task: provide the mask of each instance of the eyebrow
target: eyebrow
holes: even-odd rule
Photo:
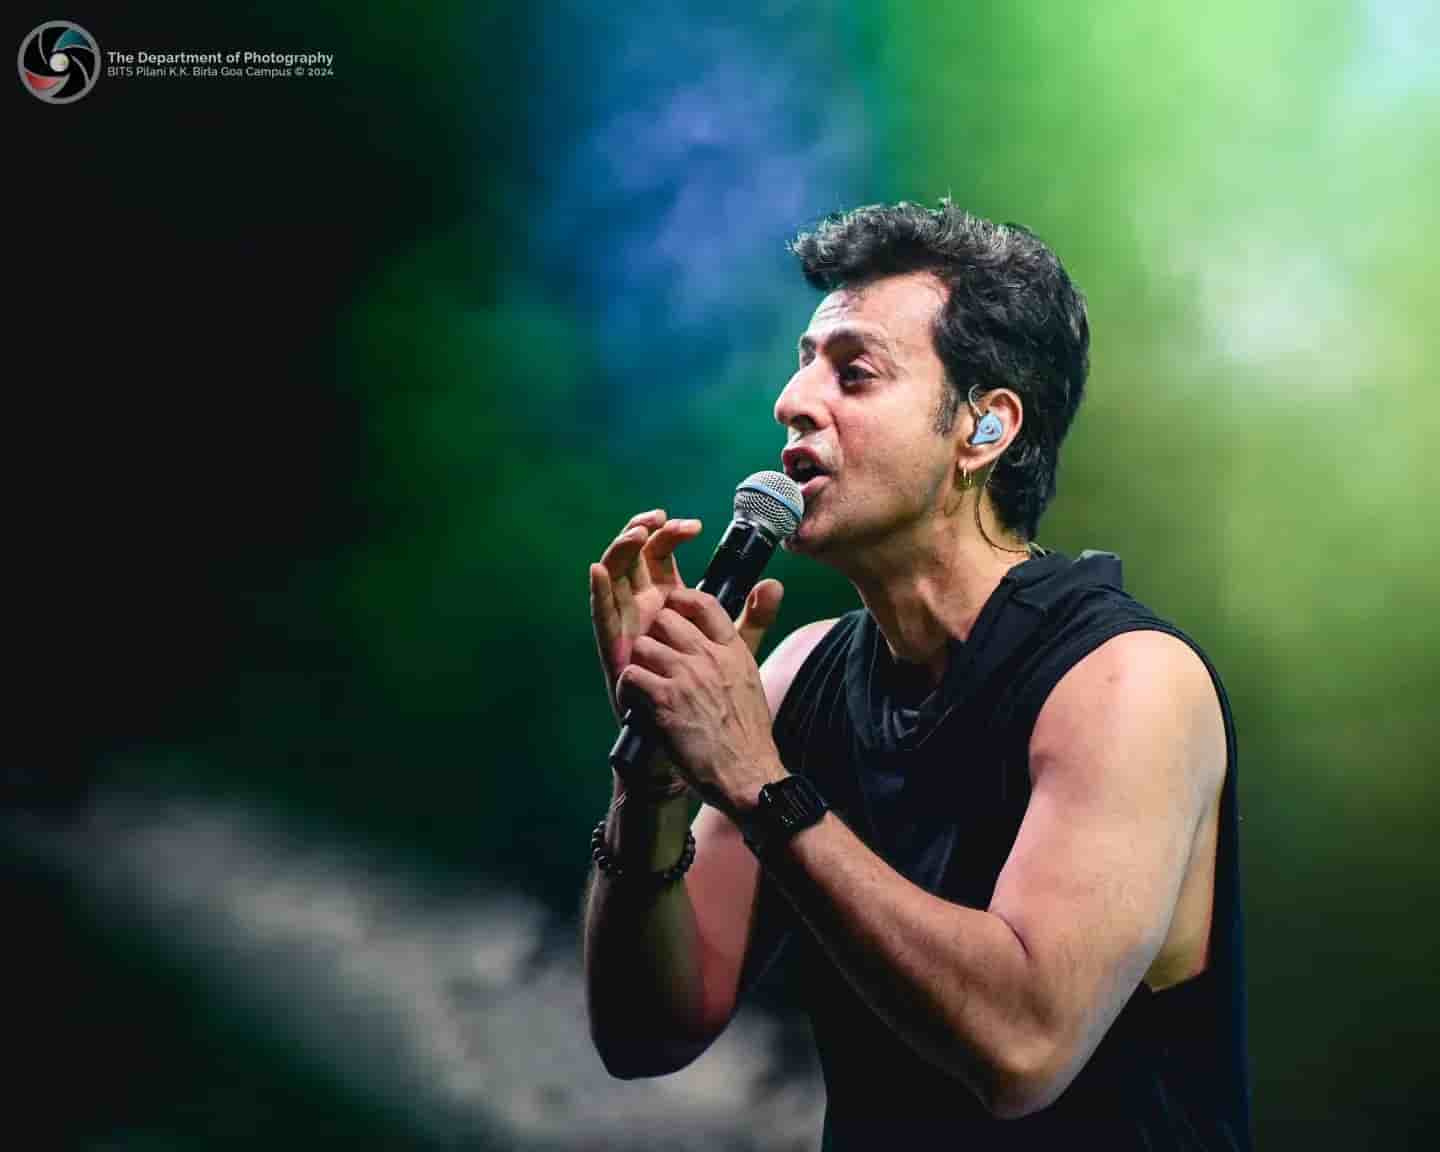
[[[893,343],[884,333],[872,328],[849,325],[838,325],[826,331],[825,345],[853,344],[878,353],[892,370],[897,364]],[[812,336],[805,334],[799,339],[798,348],[799,353],[814,353],[818,345]]]

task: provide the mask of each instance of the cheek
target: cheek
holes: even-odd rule
[[[892,441],[870,444],[870,466],[866,470],[877,496],[893,506],[919,512],[931,505],[948,478],[951,465],[951,458],[932,437],[922,436],[897,437]]]
[[[917,476],[929,468],[929,445],[919,440],[915,431],[897,421],[890,424],[879,423],[852,431],[847,442],[846,463],[858,462],[864,477],[886,488],[909,488]]]

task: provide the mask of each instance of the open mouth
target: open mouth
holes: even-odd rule
[[[831,474],[821,461],[821,455],[807,446],[793,445],[783,451],[781,462],[785,474],[799,485],[802,497],[807,503],[818,490],[829,479]]]
[[[785,474],[802,486],[818,477],[826,475],[828,470],[822,464],[820,455],[809,448],[797,445],[786,449],[782,454],[781,463]]]
[[[791,462],[786,468],[787,474],[794,480],[802,486],[814,478],[825,475],[824,471],[812,460],[802,457]]]

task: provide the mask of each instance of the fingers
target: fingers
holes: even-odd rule
[[[644,566],[639,563],[641,549],[652,531],[665,523],[665,513],[662,508],[635,515],[606,549],[600,561],[606,572],[609,597],[615,609],[614,614],[606,613],[607,618],[612,618],[609,633],[611,637],[618,635],[633,612],[632,602],[634,589],[649,587],[649,578]],[[592,614],[598,622],[600,618],[592,606]],[[592,591],[596,578],[592,573]]]
[[[669,574],[674,568],[672,552],[679,543],[698,534],[701,529],[701,521],[688,519],[667,520],[664,509],[656,509],[633,517],[607,548],[601,559],[614,582],[628,576],[643,587],[652,573]],[[646,564],[637,567],[637,561],[643,553]]]
[[[655,509],[634,516],[627,522],[625,531],[638,526],[643,526],[653,532],[666,522],[666,514],[664,509]]]
[[[664,642],[649,636],[637,638],[632,650],[631,657],[632,663],[666,678],[672,678],[684,660],[680,651]]]
[[[590,567],[590,587],[592,619],[608,667],[624,659],[624,654],[609,651],[614,644],[627,636],[634,636],[646,629],[648,622],[642,615],[648,616],[654,608],[643,608],[638,598],[658,586],[662,590],[681,585],[680,575],[672,553],[679,544],[698,535],[703,526],[698,519],[668,519],[663,508],[634,515],[606,549],[599,563]]]
[[[688,653],[700,651],[706,642],[706,637],[696,625],[684,616],[668,606],[669,602],[657,615],[650,628],[648,635],[675,650]]]
[[[644,713],[653,715],[657,702],[664,694],[666,681],[664,677],[632,662],[621,673],[616,684],[616,698],[621,715],[631,707],[638,707]]]
[[[671,590],[666,597],[666,607],[682,616],[691,623],[708,639],[718,643],[729,643],[736,635],[735,626],[717,600],[710,594],[682,587]]]
[[[642,548],[642,555],[649,578],[653,583],[680,584],[681,579],[673,554],[675,548],[681,543],[698,535],[702,529],[702,522],[697,519],[670,519],[653,532]]]
[[[747,599],[743,611],[734,626],[753,655],[757,654],[765,633],[775,623],[785,591],[779,580],[767,579],[757,584]]]
[[[651,531],[649,525],[631,523],[609,545],[602,556],[600,563],[604,565],[612,581],[616,582],[638,573],[637,561],[643,546]]]
[[[613,597],[612,585],[608,571],[603,563],[592,563],[589,570],[591,614],[597,633],[603,642],[608,643],[619,633],[621,626],[621,616]]]

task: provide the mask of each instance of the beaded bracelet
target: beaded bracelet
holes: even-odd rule
[[[613,881],[643,883],[659,888],[665,887],[682,877],[693,862],[696,851],[696,843],[693,832],[687,830],[686,846],[678,862],[664,871],[643,873],[636,872],[617,861],[605,848],[605,827],[608,817],[602,817],[591,836],[592,857],[599,870]]]

